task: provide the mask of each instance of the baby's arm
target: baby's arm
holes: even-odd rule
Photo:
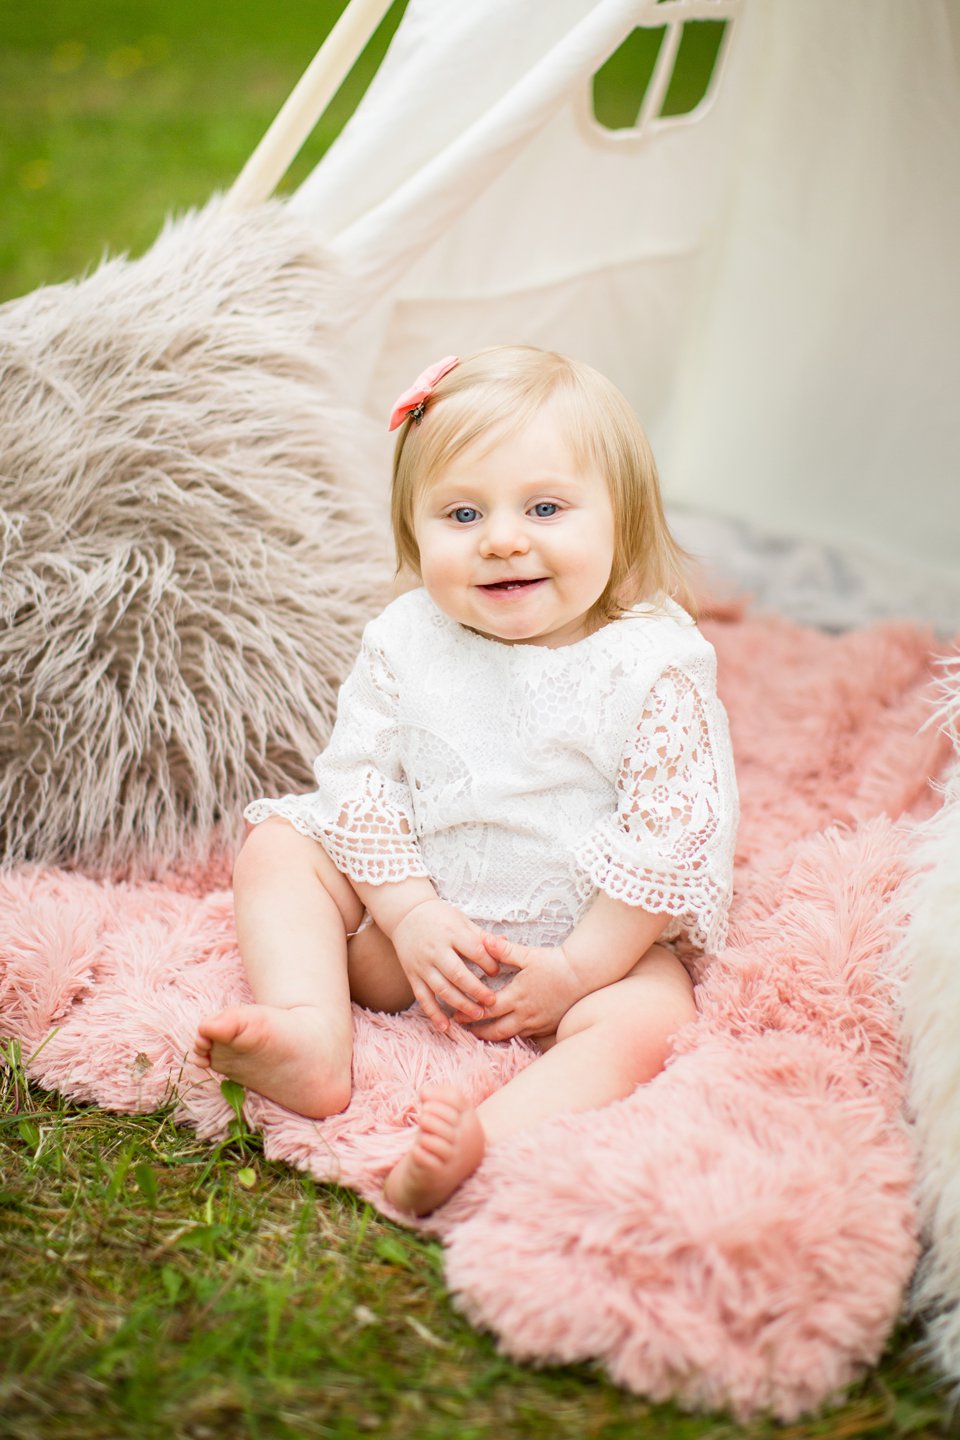
[[[447,1031],[450,1021],[437,1002],[440,998],[467,1021],[482,1018],[497,998],[463,963],[469,958],[489,974],[497,974],[499,965],[484,946],[483,932],[460,911],[440,898],[429,878],[418,876],[394,883],[376,885],[353,882],[357,894],[380,929],[391,940],[398,959],[425,1014],[440,1031]]]
[[[500,963],[519,967],[519,972],[499,993],[487,1019],[471,1027],[484,1039],[501,1040],[517,1036],[542,1036],[554,1034],[563,1015],[582,997],[625,977],[661,935],[669,916],[649,913],[600,892],[561,947],[524,947],[499,936],[485,935],[485,943],[490,955]]]
[[[562,946],[564,952],[582,988],[578,998],[623,978],[636,963],[659,938],[669,919],[667,914],[654,914],[614,898],[601,890]]]

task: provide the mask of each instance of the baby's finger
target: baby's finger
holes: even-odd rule
[[[473,962],[491,976],[499,973],[499,964],[489,953],[484,943],[485,937],[483,931],[465,916],[461,916],[462,925],[449,933],[451,947],[459,958]]]
[[[521,1023],[515,1014],[510,1013],[494,1020],[486,1019],[469,1027],[472,1032],[485,1041],[495,1042],[507,1040],[513,1038],[521,1033]]]
[[[495,934],[484,933],[483,939],[485,949],[490,956],[499,963],[521,968],[527,963],[526,952],[525,948],[509,940],[506,936]]]
[[[473,948],[457,947],[463,958],[471,961],[479,967],[489,976],[493,977],[500,973],[500,964],[498,958],[492,953],[487,945],[487,936],[481,932],[479,940]]]
[[[427,977],[433,987],[433,993],[456,1013],[466,1015],[468,1022],[486,1017],[486,1009],[478,1003],[473,1002],[469,996],[459,989],[440,971],[436,970]]]
[[[459,1024],[474,1030],[478,1023],[484,1023],[496,1016],[491,1016],[489,1007],[474,1006],[470,1001],[469,1010],[462,1008],[455,1010],[452,1018]]]
[[[447,982],[463,993],[467,1000],[485,1007],[491,1003],[496,993],[489,988],[480,977],[475,975],[470,971],[456,952],[451,952],[448,960],[438,962],[438,966]]]
[[[444,1033],[449,1031],[450,1019],[440,1007],[434,994],[424,982],[418,978],[411,982],[415,997],[430,1022],[439,1032]]]
[[[513,1013],[516,1008],[516,994],[508,996],[506,992],[509,986],[494,995],[492,1004],[486,1007],[481,1017],[483,1023],[492,1022],[503,1018]],[[475,1024],[470,1028],[476,1028]]]

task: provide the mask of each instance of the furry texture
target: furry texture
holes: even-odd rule
[[[920,1152],[918,1193],[926,1252],[917,1273],[912,1303],[927,1319],[927,1340],[932,1360],[952,1384],[960,1400],[960,1042],[960,734],[960,656],[944,663],[939,720],[957,749],[957,760],[945,784],[943,809],[930,826],[918,858],[923,867],[911,894],[912,914],[901,956],[907,976],[904,989],[904,1023],[909,1055],[909,1090]]]
[[[223,213],[216,202],[167,227],[149,253],[134,261],[111,260],[82,281],[41,290],[0,309],[0,859],[78,863],[90,871],[155,872],[173,859],[205,854],[218,827],[231,844],[243,805],[252,794],[301,787],[332,722],[338,687],[356,652],[363,623],[383,602],[391,572],[384,521],[373,519],[355,421],[332,402],[328,355],[335,335],[339,275],[305,228],[278,203],[238,217]]]
[[[615,1106],[557,1119],[491,1151],[477,1173],[428,1224],[446,1240],[448,1280],[471,1318],[495,1331],[510,1354],[542,1362],[599,1359],[620,1383],[652,1396],[788,1417],[817,1406],[881,1354],[917,1256],[913,1151],[902,1108],[904,1085],[890,955],[906,921],[906,890],[917,819],[937,806],[928,782],[950,749],[936,728],[917,733],[927,713],[928,637],[905,625],[831,638],[782,622],[749,621],[705,626],[716,645],[739,769],[743,809],[731,940],[698,987],[700,1012],[664,1073]],[[214,869],[137,887],[26,866],[0,880],[0,1012],[4,1032],[21,1036],[39,1082],[116,1109],[147,1110],[171,1098],[177,1115],[211,1138],[224,1134],[231,1116],[215,1080],[183,1063],[199,1015],[246,994],[232,928],[231,902]],[[415,1010],[391,1017],[357,1010],[353,1101],[345,1113],[315,1125],[253,1095],[246,1100],[248,1121],[263,1129],[266,1154],[354,1187],[382,1206],[382,1177],[410,1141],[423,1081],[454,1078],[478,1100],[533,1058],[525,1044],[485,1045],[462,1030],[441,1038]]]

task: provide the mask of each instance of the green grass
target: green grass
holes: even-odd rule
[[[882,1364],[825,1415],[785,1428],[763,1421],[743,1428],[722,1416],[692,1417],[621,1392],[587,1366],[539,1371],[513,1364],[458,1314],[444,1290],[440,1249],[389,1224],[351,1194],[265,1161],[258,1141],[238,1129],[226,1145],[210,1146],[173,1123],[170,1113],[117,1117],[67,1103],[26,1084],[14,1046],[0,1081],[0,1435],[16,1440],[74,1437],[395,1436],[421,1440],[538,1437],[563,1440],[808,1440],[941,1439],[951,1433],[949,1413],[932,1376],[911,1363],[913,1332],[898,1334]],[[342,7],[334,0],[231,0],[230,5],[183,0],[50,0],[0,6],[0,300],[84,272],[106,251],[138,253],[156,236],[165,214],[195,205],[231,183]],[[633,94],[605,93],[612,125],[635,113],[639,74],[653,61],[650,43],[618,58],[604,81]],[[376,57],[363,63],[290,173],[289,185],[308,173],[356,100]],[[670,105],[681,112],[698,94],[694,75],[686,101],[671,89]]]
[[[204,203],[215,190],[229,188],[344,6],[341,0],[287,0],[275,7],[258,0],[230,0],[230,4],[185,0],[49,0],[42,5],[13,3],[0,5],[0,300],[83,273],[98,263],[104,252],[140,254],[155,237],[166,214]],[[368,50],[292,168],[282,190],[297,185],[316,164],[363,91],[405,6],[398,0]]]
[[[0,1434],[12,1440],[58,1437],[214,1437],[389,1436],[423,1440],[516,1437],[544,1440],[811,1440],[815,1437],[944,1439],[950,1433],[948,1413],[933,1377],[912,1366],[909,1333],[901,1334],[881,1366],[853,1389],[843,1405],[788,1427],[763,1420],[743,1427],[723,1416],[691,1416],[620,1391],[588,1366],[535,1370],[513,1364],[458,1314],[444,1288],[440,1248],[392,1225],[354,1195],[264,1160],[259,1140],[236,1123],[231,1138],[214,1147],[174,1124],[169,1113],[117,1117],[40,1092],[25,1081],[16,1045],[8,1045],[0,1098]]]

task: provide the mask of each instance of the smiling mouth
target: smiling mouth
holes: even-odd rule
[[[543,576],[533,579],[513,579],[481,585],[477,587],[488,592],[504,593],[526,589],[542,584]]]

